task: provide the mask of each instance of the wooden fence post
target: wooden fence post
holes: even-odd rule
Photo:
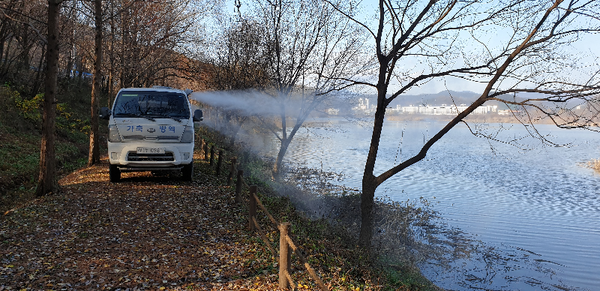
[[[207,143],[203,140],[204,144],[203,142],[204,159],[205,161],[208,160],[209,160],[209,156],[208,143]]]
[[[255,230],[255,226],[253,222],[253,219],[256,215],[256,211],[257,203],[255,199],[255,195],[257,191],[257,187],[256,185],[252,185],[251,187],[250,185],[249,198],[249,227],[250,231],[254,231]]]
[[[238,170],[237,175],[235,195],[235,201],[238,203],[242,202],[241,201],[241,196],[243,181],[243,170]]]
[[[216,176],[220,176],[221,172],[222,163],[223,159],[223,150],[219,150],[218,153],[217,167],[216,172]]]
[[[231,186],[233,179],[235,168],[237,160],[237,158],[232,156],[231,161],[230,169],[227,180],[227,185],[230,186]]]
[[[214,165],[214,159],[215,149],[213,144],[210,149],[210,161],[209,165],[212,166]]]
[[[290,248],[287,241],[287,237],[289,232],[290,224],[289,222],[284,222],[279,225],[280,235],[280,240],[279,273],[279,287],[282,289],[287,289],[290,285],[287,276],[289,275],[290,269],[291,253]],[[288,273],[288,275],[285,274]]]

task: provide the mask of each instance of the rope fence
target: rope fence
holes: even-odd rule
[[[320,278],[315,270],[311,267],[302,251],[293,241],[289,233],[291,224],[288,222],[279,223],[263,204],[257,195],[258,187],[255,185],[248,185],[243,178],[243,170],[237,170],[235,193],[235,201],[240,204],[246,202],[248,207],[248,229],[252,232],[256,232],[273,255],[279,257],[279,287],[283,289],[291,288],[295,290],[296,286],[291,276],[291,256],[293,252],[307,271],[309,275],[315,282],[319,290],[329,290]],[[279,254],[271,244],[265,233],[259,223],[257,217],[257,210],[260,209],[274,226],[279,230],[280,235],[279,250]],[[208,160],[210,165],[213,166],[215,158],[215,149],[214,145],[210,147],[210,152],[207,144],[203,138],[201,141],[201,148],[204,160]],[[233,178],[237,162],[237,158],[233,157],[230,160],[230,168],[227,180],[227,185],[231,186],[233,182]],[[224,158],[224,154],[223,150],[218,150],[218,155],[216,173],[218,177],[221,173],[222,161]],[[247,201],[243,196],[244,188],[248,190]]]

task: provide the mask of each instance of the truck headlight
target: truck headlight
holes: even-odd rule
[[[121,139],[116,125],[109,125],[108,128],[109,133],[108,136],[108,141],[113,142],[119,142],[123,141]]]
[[[193,128],[189,126],[186,126],[182,135],[180,142],[183,143],[190,143],[194,141],[194,135]]]

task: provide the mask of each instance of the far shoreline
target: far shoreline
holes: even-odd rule
[[[397,114],[395,115],[387,115],[385,120],[392,121],[440,121],[447,122],[451,121],[455,117],[452,115],[436,115],[414,114]],[[467,116],[464,120],[467,122],[484,123],[503,123],[518,124],[522,123],[515,117],[511,115],[485,114],[475,114]],[[536,124],[553,124],[552,120],[546,119],[540,119],[531,123]]]
[[[554,123],[549,118],[535,120],[530,123],[520,122],[517,118],[512,115],[484,114],[474,114],[466,117],[464,121],[471,123],[493,123],[516,124],[530,124],[539,125],[544,124],[553,125]],[[449,122],[456,116],[450,115],[438,115],[416,114],[387,114],[385,117],[385,121],[400,121],[423,122],[427,122],[431,121],[436,122]],[[312,124],[334,119],[339,119],[358,120],[366,122],[372,122],[373,118],[373,115],[366,115],[327,115],[315,116],[305,121],[306,125]]]

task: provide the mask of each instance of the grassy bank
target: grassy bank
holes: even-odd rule
[[[44,95],[29,96],[22,94],[18,87],[5,84],[0,87],[0,105],[4,111],[0,115],[0,179],[0,214],[34,198],[33,196],[39,172],[39,165],[42,113],[41,103]],[[85,165],[87,161],[88,145],[90,99],[89,90],[84,86],[76,86],[68,84],[62,84],[58,98],[56,123],[57,127],[56,158],[59,176],[66,174]]]
[[[245,183],[259,186],[259,197],[266,207],[277,220],[290,222],[292,226],[292,234],[310,255],[310,263],[325,274],[324,281],[330,282],[335,286],[342,286],[344,290],[435,290],[439,289],[421,275],[414,263],[423,258],[414,258],[415,254],[430,251],[422,244],[417,242],[417,238],[411,238],[411,225],[417,222],[423,222],[429,219],[423,209],[388,201],[379,201],[377,205],[378,221],[386,224],[387,231],[380,232],[375,236],[373,250],[363,250],[356,245],[358,235],[360,216],[359,206],[360,198],[356,191],[333,185],[327,181],[335,173],[325,173],[312,169],[288,169],[288,174],[285,180],[280,182],[273,181],[270,174],[271,162],[240,148],[227,148],[229,140],[217,132],[202,127],[197,135],[211,146],[225,150],[225,160],[229,160],[233,155],[237,157],[237,168],[243,170]],[[275,246],[279,240],[277,229],[270,227],[267,231],[267,236]],[[214,176],[215,167],[203,162],[200,166],[201,173]],[[220,183],[225,183],[230,168],[229,164],[223,166]],[[261,215],[261,225],[269,226],[271,223],[265,215]],[[197,152],[203,151],[198,147]]]

